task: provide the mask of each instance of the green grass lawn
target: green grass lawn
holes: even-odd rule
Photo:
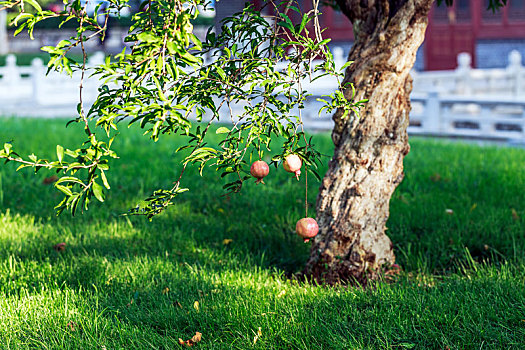
[[[18,53],[14,54],[16,57],[17,66],[30,66],[34,58],[39,58],[43,61],[46,66],[50,60],[50,55],[46,52],[35,52],[33,53]],[[81,62],[82,58],[82,54],[71,54],[67,56],[78,62]],[[0,66],[5,66],[6,64],[7,55],[0,55]]]
[[[36,58],[38,58],[42,59],[45,63],[49,62],[49,54],[45,52],[38,52],[36,53],[21,53],[15,54],[15,55],[17,59],[17,65],[20,66],[27,66],[31,65],[32,60]],[[7,55],[0,55],[0,66],[4,66],[6,65],[6,61]]]
[[[297,182],[286,172],[272,168],[264,186],[249,182],[240,195],[221,196],[223,183],[211,168],[201,178],[195,169],[186,172],[183,185],[191,188],[166,212],[149,223],[145,218],[120,216],[156,188],[169,186],[176,178],[181,159],[173,153],[179,142],[174,137],[153,143],[136,131],[124,129],[115,144],[121,158],[113,163],[109,178],[112,188],[104,204],[94,203],[88,212],[72,218],[67,212],[57,218],[52,207],[61,199],[58,192],[41,181],[51,173],[14,172],[15,164],[0,165],[0,349],[177,349],[178,338],[189,339],[197,332],[202,332],[202,341],[195,348],[242,349],[525,349],[525,150],[500,147],[482,147],[457,142],[411,139],[411,151],[405,160],[406,177],[392,199],[388,233],[394,242],[397,260],[404,270],[396,283],[379,282],[369,288],[327,287],[291,280],[285,277],[302,269],[310,249],[294,232],[295,223],[303,213],[304,182]],[[0,119],[0,144],[11,140],[22,155],[38,149],[41,157],[53,157],[56,143],[74,148],[76,128],[64,129],[65,120]],[[325,155],[332,153],[328,134],[314,136]],[[313,211],[318,184],[311,176],[309,191]],[[56,252],[52,247],[61,241],[67,244],[65,252]]]

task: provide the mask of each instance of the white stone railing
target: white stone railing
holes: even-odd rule
[[[74,72],[72,77],[53,71],[46,75],[47,69],[42,60],[38,58],[34,58],[30,66],[17,66],[15,55],[8,55],[6,59],[6,65],[0,68],[0,115],[38,116],[40,111],[45,114],[47,108],[52,115],[54,109],[58,110],[56,116],[64,116],[64,111],[70,108],[66,115],[70,116],[75,113],[76,105],[79,100],[79,94],[80,72]],[[84,81],[83,98],[89,105],[96,99],[99,82],[94,78],[86,78]],[[90,57],[87,66],[91,67],[103,63],[105,57],[103,53],[96,53]],[[62,112],[60,108],[65,108]]]
[[[408,129],[409,134],[479,138],[508,140],[525,142],[525,98],[520,101],[513,98],[484,98],[449,95],[441,95],[435,91],[427,93],[413,93],[411,97],[412,109],[410,116],[410,125]],[[330,115],[317,116],[316,112],[320,106],[319,102],[309,101],[304,110],[303,115],[305,126],[311,130],[330,130],[334,126]]]
[[[413,134],[425,134],[449,136],[503,139],[525,141],[525,99],[517,100],[511,97],[503,98],[488,97],[482,98],[451,95],[441,95],[436,92],[431,92],[427,94],[412,94],[411,99],[413,108],[410,118],[409,132]]]
[[[471,56],[467,53],[462,53],[458,55],[458,66],[455,70],[439,71],[411,72],[414,79],[413,90],[416,92],[424,92],[437,91],[443,94],[454,95],[473,96],[485,95],[506,97],[511,96],[520,97],[525,100],[525,68],[522,64],[522,55],[517,51],[513,51],[509,54],[507,67],[499,69],[473,69],[471,66]]]
[[[521,56],[516,51],[509,56],[509,66],[504,69],[491,69],[483,70],[470,68],[470,58],[464,54],[458,56],[459,67],[455,70],[449,71],[414,73],[414,90],[411,97],[413,107],[409,132],[413,134],[425,134],[449,136],[459,136],[521,140],[525,140],[525,70],[521,63]],[[0,67],[0,115],[40,116],[47,117],[74,117],[79,97],[79,86],[80,76],[77,71],[72,78],[60,73],[51,72],[46,76],[46,68],[40,59],[33,60],[32,65],[24,67],[17,66],[15,56],[8,56],[6,66]],[[337,85],[332,77],[317,79],[313,84],[305,83],[304,86],[312,95],[302,113],[305,124],[308,128],[318,130],[329,130],[334,125],[329,114],[318,116],[317,112],[322,105],[316,99],[324,95],[330,94]],[[96,98],[99,82],[93,78],[86,78],[84,82],[83,99],[89,105]],[[89,58],[88,66],[100,64],[104,59],[104,54],[98,53]],[[334,53],[336,64],[340,67],[345,61],[341,48],[335,48]]]
[[[516,50],[509,54],[509,65],[504,69],[472,69],[470,65],[471,60],[469,55],[465,53],[458,55],[459,68],[449,71],[421,72],[412,72],[414,79],[414,87],[411,97],[412,108],[410,119],[409,133],[414,134],[512,140],[525,142],[525,69],[521,63],[521,55]],[[306,88],[315,95],[309,101],[303,112],[305,125],[310,129],[329,130],[334,126],[330,115],[324,114],[318,117],[317,112],[322,105],[316,98],[333,90],[334,82],[328,78],[316,81],[314,85]]]

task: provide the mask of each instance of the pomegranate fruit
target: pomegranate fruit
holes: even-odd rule
[[[310,239],[314,237],[318,234],[319,228],[317,223],[315,219],[311,218],[302,218],[297,222],[296,227],[296,233],[303,238],[304,242],[309,242]]]
[[[300,157],[295,154],[291,154],[287,156],[286,156],[284,161],[283,164],[284,169],[288,172],[294,173],[298,181],[301,173],[300,169],[302,165],[302,161]]]
[[[256,181],[257,185],[258,183],[262,183],[264,184],[263,178],[267,176],[269,173],[269,167],[267,163],[263,161],[260,160],[255,162],[251,165],[250,171],[251,175],[257,179]]]

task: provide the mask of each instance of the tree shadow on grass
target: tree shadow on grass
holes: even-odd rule
[[[120,216],[158,187],[169,187],[172,183],[164,177],[165,167],[180,166],[174,159],[152,164],[150,170],[137,160],[148,154],[144,149],[141,156],[122,154],[122,163],[116,164],[111,171],[116,175],[111,181],[112,187],[105,204],[94,203],[88,212],[73,218],[68,213],[56,218],[51,205],[60,201],[60,194],[50,186],[41,185],[44,175],[3,173],[3,208],[11,208],[11,213],[32,216],[43,232],[32,233],[30,242],[20,242],[14,249],[6,236],[0,255],[6,256],[13,254],[22,259],[43,259],[54,244],[65,241],[71,254],[99,254],[111,259],[124,259],[130,256],[161,257],[175,255],[192,263],[225,256],[247,258],[258,266],[269,269],[278,269],[291,273],[299,271],[307,259],[309,247],[294,235],[295,221],[303,215],[303,183],[291,180],[288,174],[272,169],[266,186],[256,186],[248,181],[240,195],[223,196],[222,184],[212,170],[205,172],[204,177],[197,176],[195,169],[186,171],[191,191],[177,198],[173,207],[150,223],[144,217],[124,217]],[[439,159],[423,168],[424,178],[417,169],[409,168],[404,182],[396,192],[391,203],[392,216],[387,226],[398,253],[398,259],[408,271],[418,271],[424,264],[430,273],[455,269],[457,260],[465,258],[465,246],[476,259],[490,259],[495,262],[514,256],[525,247],[525,241],[517,238],[523,218],[515,220],[511,217],[510,206],[521,212],[525,209],[518,199],[522,183],[509,181],[510,173],[506,168],[483,164],[477,169],[462,169],[447,158],[447,163]],[[309,190],[311,207],[315,201],[318,183],[310,181]],[[459,172],[466,172],[469,176],[457,176],[451,173],[450,166],[456,166]],[[505,196],[505,203],[490,195],[497,192]],[[444,174],[437,182],[430,178],[436,173]],[[445,208],[454,208],[454,215],[446,216]],[[507,217],[500,215],[502,210],[509,210]]]
[[[143,197],[133,185],[125,192],[118,192],[102,205],[93,205],[89,212],[73,218],[68,214],[55,218],[49,204],[58,200],[55,190],[38,182],[24,186],[15,186],[13,191],[4,197],[4,203],[11,208],[8,214],[3,215],[5,231],[0,240],[0,256],[5,261],[12,257],[36,270],[39,263],[49,264],[54,273],[53,284],[89,287],[95,282],[92,278],[101,272],[96,268],[101,260],[123,264],[145,260],[163,259],[181,264],[201,266],[213,266],[220,271],[226,263],[239,269],[259,267],[273,271],[297,272],[301,269],[308,255],[308,248],[292,230],[294,219],[301,206],[289,193],[266,190],[264,194],[274,196],[273,203],[253,200],[252,195],[259,195],[262,187],[250,188],[241,196],[220,197],[220,187],[205,180],[197,185],[201,191],[180,199],[165,213],[149,222],[143,217],[123,217],[119,215]],[[24,287],[47,285],[49,278],[32,282],[22,283]],[[55,252],[52,247],[61,241],[67,244],[64,252]],[[68,273],[66,269],[77,269],[74,264],[79,264],[86,273]],[[282,181],[279,188],[291,189],[290,180]],[[94,266],[89,266],[89,258],[93,258]]]
[[[293,231],[295,220],[301,216],[302,207],[301,198],[295,192],[297,185],[278,178],[265,187],[250,187],[240,195],[221,197],[221,187],[205,178],[193,185],[199,189],[178,199],[173,207],[150,223],[144,217],[125,217],[119,216],[144,197],[139,187],[132,185],[126,192],[110,193],[107,203],[93,205],[90,211],[74,218],[67,213],[56,219],[50,204],[59,199],[54,189],[42,186],[39,182],[18,188],[4,197],[4,203],[14,208],[10,212],[33,216],[42,231],[31,235],[31,244],[21,244],[17,249],[8,248],[9,239],[4,238],[4,255],[14,254],[20,258],[42,258],[53,245],[65,240],[72,254],[94,253],[115,258],[140,255],[153,257],[174,254],[195,261],[223,255],[226,250],[230,256],[248,256],[262,267],[283,269],[287,274],[299,271],[307,258],[309,246],[302,243]],[[398,249],[398,258],[409,270],[417,270],[421,253],[431,272],[455,267],[453,262],[464,257],[464,246],[468,247],[474,257],[496,261],[515,255],[516,250],[525,248],[523,240],[518,240],[520,222],[513,219],[509,212],[507,220],[496,217],[489,221],[491,214],[502,210],[500,202],[479,203],[475,212],[469,212],[478,186],[474,182],[464,188],[466,192],[459,199],[455,183],[436,184],[429,180],[430,186],[442,186],[438,198],[433,194],[417,193],[407,200],[402,197],[411,183],[403,184],[393,200],[392,206],[393,216],[388,224],[390,234]],[[491,187],[513,190],[510,185],[493,173],[490,177]],[[449,216],[443,211],[452,200],[455,206],[455,215]]]

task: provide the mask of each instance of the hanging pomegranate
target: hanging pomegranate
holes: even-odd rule
[[[283,164],[284,169],[288,172],[294,173],[298,181],[301,173],[300,169],[302,165],[302,161],[300,157],[295,154],[291,154],[287,156],[286,156],[284,161]]]
[[[260,160],[255,162],[251,165],[250,171],[251,175],[257,179],[256,184],[262,183],[264,184],[263,178],[267,176],[269,173],[269,167],[267,163],[263,161]]]
[[[307,217],[308,218],[303,218],[298,221],[296,225],[296,232],[299,236],[303,238],[304,242],[309,242],[309,240],[317,235],[319,230],[319,227],[315,219]]]

